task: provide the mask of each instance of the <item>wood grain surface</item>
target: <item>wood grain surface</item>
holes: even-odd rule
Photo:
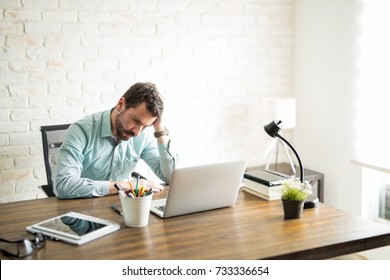
[[[132,228],[126,226],[122,217],[110,209],[110,205],[114,204],[120,209],[119,197],[115,195],[101,198],[62,200],[51,198],[0,204],[0,237],[16,240],[30,235],[24,230],[27,226],[70,211],[77,212],[115,221],[121,224],[120,230],[80,246],[71,245],[63,242],[47,240],[46,246],[27,258],[34,259],[48,259],[52,260],[81,259],[95,260],[102,259],[268,259],[325,259],[383,246],[390,244],[390,227],[370,222],[323,204],[313,209],[305,209],[302,218],[293,220],[284,220],[281,201],[266,201],[245,192],[240,191],[236,206],[171,218],[163,219],[151,214],[148,227]],[[164,196],[165,192],[154,195],[154,199]],[[10,257],[0,253],[1,260]]]

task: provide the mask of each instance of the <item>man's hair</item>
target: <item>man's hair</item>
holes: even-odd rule
[[[156,86],[152,83],[145,82],[147,83],[137,83],[131,86],[123,95],[125,99],[126,109],[130,108],[134,108],[144,102],[146,103],[146,107],[153,116],[157,117],[161,116],[164,107],[164,103],[160,94],[157,90]]]

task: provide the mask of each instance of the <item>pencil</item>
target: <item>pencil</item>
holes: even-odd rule
[[[131,180],[128,180],[130,188],[131,193],[135,196],[135,193],[132,185]]]
[[[142,195],[144,191],[144,188],[142,184],[139,189],[139,191],[138,196],[142,196]]]
[[[138,173],[137,177],[136,182],[135,194],[137,194],[134,196],[138,196],[138,192],[139,180],[140,176]]]

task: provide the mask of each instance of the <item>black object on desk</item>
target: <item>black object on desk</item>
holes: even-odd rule
[[[319,198],[317,196],[313,195],[308,195],[308,196],[304,205],[304,209],[313,208],[314,208],[318,207],[319,203]]]
[[[111,206],[111,209],[117,213],[119,215],[123,216],[123,214],[113,203]]]

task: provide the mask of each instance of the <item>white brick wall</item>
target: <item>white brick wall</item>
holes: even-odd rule
[[[247,158],[250,165],[264,162],[258,153],[265,140],[259,136],[263,123],[269,121],[262,119],[262,96],[292,96],[292,47],[293,41],[292,26],[293,0],[287,0],[141,0],[115,0],[0,0],[0,202],[43,197],[38,187],[46,182],[39,127],[45,125],[72,122],[90,113],[111,108],[130,85],[138,81],[150,81],[155,83],[168,102],[167,121],[183,164],[191,164],[237,158]]]

